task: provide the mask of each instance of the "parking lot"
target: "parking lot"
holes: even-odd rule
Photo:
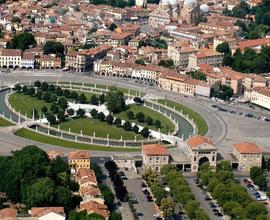
[[[207,214],[211,220],[218,220],[225,219],[225,216],[218,216],[214,214],[217,213],[213,211],[219,211],[219,208],[215,201],[212,200],[210,196],[208,196],[206,191],[201,190],[194,182],[195,178],[186,178],[186,180],[189,184],[192,192],[194,194],[195,198],[200,204],[200,208],[204,210]],[[206,195],[208,199],[206,201]]]
[[[154,216],[157,212],[155,207],[154,202],[148,202],[146,197],[142,191],[143,187],[142,188],[141,184],[143,181],[143,179],[135,179],[129,178],[126,180],[124,180],[124,182],[126,186],[129,193],[134,193],[135,196],[138,203],[136,204],[134,204],[134,206],[137,210],[137,213],[141,213],[143,214],[139,216],[139,219],[144,220],[148,220],[155,219]]]

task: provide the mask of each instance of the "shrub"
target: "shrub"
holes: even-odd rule
[[[157,119],[154,123],[155,127],[157,128],[161,128],[161,122]]]
[[[123,125],[123,129],[127,131],[130,131],[132,128],[131,123],[129,121],[125,121],[125,123]]]
[[[94,105],[98,105],[99,103],[99,101],[97,97],[95,96],[97,95],[92,95],[90,99],[90,104]]]
[[[104,121],[105,120],[105,116],[103,112],[99,112],[97,116],[100,121]]]
[[[113,117],[110,113],[106,118],[106,122],[111,125],[112,124],[113,124],[114,117],[113,119]]]
[[[136,114],[136,119],[141,123],[143,123],[145,119],[145,116],[143,112],[140,112]]]
[[[140,133],[144,138],[148,138],[150,134],[150,132],[148,128],[143,128]]]
[[[56,113],[54,114],[58,113],[59,108],[58,107],[56,104],[52,104],[50,108],[51,112]]]
[[[132,129],[134,133],[135,132],[137,135],[139,132],[139,127],[135,124]]]
[[[120,118],[116,118],[113,123],[114,123],[114,125],[118,126],[116,127],[121,127],[122,120]]]
[[[79,108],[76,113],[77,113],[78,118],[79,117],[83,117],[85,115],[85,111],[83,109]]]
[[[153,120],[152,117],[148,116],[145,118],[145,123],[146,121],[147,125],[151,126],[153,124]]]
[[[132,111],[128,111],[127,114],[128,119],[130,120],[134,118],[134,113]]]
[[[75,111],[74,113],[74,109],[70,108],[67,110],[67,112],[69,115],[70,116],[74,115]]]
[[[92,117],[92,118],[96,119],[97,117],[98,112],[97,111],[96,109],[92,109],[90,113]]]

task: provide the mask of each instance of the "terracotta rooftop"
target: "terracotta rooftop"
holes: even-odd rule
[[[261,39],[256,39],[250,40],[240,41],[238,44],[238,46],[240,50],[244,50],[246,48],[259,46],[268,45],[270,44],[270,38],[263,38]]]
[[[270,97],[270,87],[256,87],[252,89],[254,90],[252,91],[255,91],[263,95]]]
[[[147,144],[142,146],[142,150],[145,155],[168,155],[168,151],[166,147],[166,146],[159,144]]]
[[[90,201],[85,203],[81,205],[80,204],[80,209],[82,210],[86,210],[88,214],[94,213],[98,214],[102,216],[106,219],[109,217],[109,212],[107,206],[105,204],[101,204],[97,202],[93,201]]]
[[[62,157],[64,156],[64,152],[57,150],[50,150],[52,151],[48,151],[47,154],[49,158],[49,159],[53,159],[59,156]]]
[[[31,216],[34,217],[40,217],[45,215],[51,212],[61,215],[65,216],[64,207],[35,207],[31,208]]]
[[[69,161],[71,159],[89,159],[90,157],[90,153],[87,151],[71,151],[68,153],[68,157]]]
[[[253,143],[244,142],[242,143],[233,144],[234,148],[236,148],[239,153],[244,154],[258,154],[262,153],[262,149],[260,147]]]
[[[5,56],[21,56],[22,52],[21,50],[17,49],[2,49],[0,53],[0,55]]]
[[[192,137],[187,140],[187,144],[188,144],[190,148],[194,149],[198,147],[198,146],[206,143],[210,145],[213,145],[214,147],[214,143],[208,138],[203,136],[198,135],[193,137]]]
[[[0,212],[0,219],[11,218],[9,219],[14,219],[16,218],[17,210],[12,208],[3,208],[5,209],[1,209]]]

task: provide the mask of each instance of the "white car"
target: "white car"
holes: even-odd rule
[[[267,197],[266,196],[262,196],[256,199],[259,201],[263,201],[267,200]]]

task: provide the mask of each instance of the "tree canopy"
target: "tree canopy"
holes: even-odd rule
[[[7,48],[14,49],[20,49],[24,51],[25,50],[36,45],[36,41],[34,36],[30,33],[25,32],[14,36],[11,41],[7,43]]]
[[[61,57],[65,56],[64,55],[64,53],[65,49],[63,44],[59,42],[53,41],[48,41],[48,43],[47,41],[43,47],[44,51],[44,54],[56,54],[56,56]]]
[[[124,95],[121,91],[114,87],[112,87],[108,93],[107,93],[105,98],[107,107],[109,111],[113,113],[117,113],[123,111],[125,108],[126,107],[125,102]]]

